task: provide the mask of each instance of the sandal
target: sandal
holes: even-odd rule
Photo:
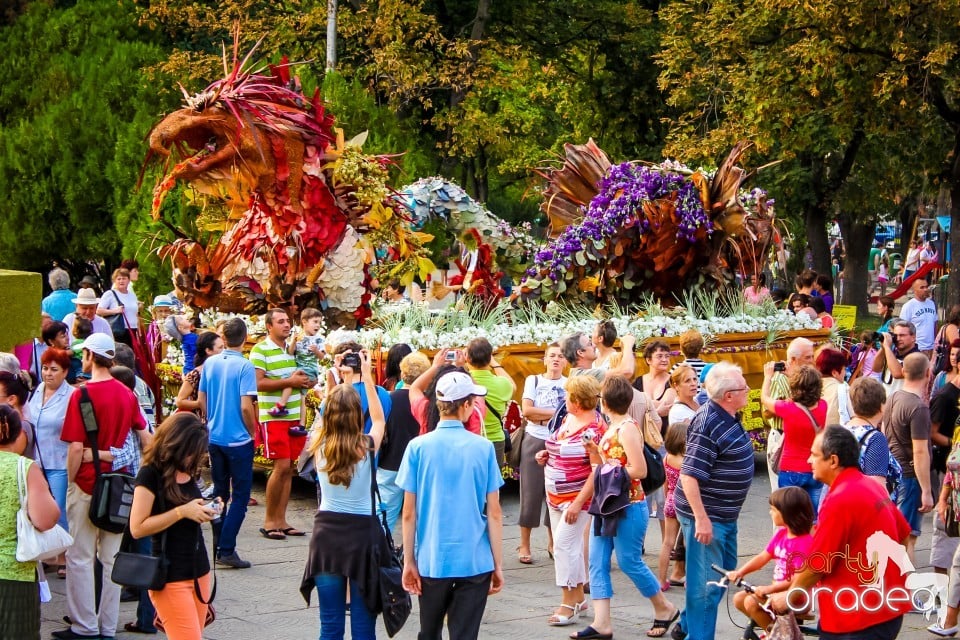
[[[298,537],[307,535],[304,531],[298,530],[293,527],[289,527],[280,530],[284,535]]]
[[[548,618],[547,624],[551,626],[567,626],[572,624],[578,620],[582,610],[586,608],[586,602],[581,602],[583,603],[572,605],[564,604],[560,604],[558,608],[562,608],[569,609],[572,613],[568,616],[555,613]]]
[[[519,553],[520,548],[518,545],[517,549],[518,553],[518,561],[523,564],[530,565],[534,564],[532,557],[530,553],[524,554]]]
[[[286,536],[282,529],[270,529],[260,528],[259,531],[262,536],[267,539],[274,540],[286,540]]]
[[[680,610],[678,608],[670,619],[655,619],[651,628],[646,634],[648,637],[657,638],[665,636],[674,622],[678,620],[680,616]]]
[[[604,634],[598,632],[591,626],[587,626],[586,628],[578,632],[569,635],[570,638],[574,640],[612,640],[614,634],[610,633]]]
[[[956,635],[960,627],[956,626],[945,628],[941,627],[939,623],[935,623],[927,627],[928,632],[941,637],[952,637]]]

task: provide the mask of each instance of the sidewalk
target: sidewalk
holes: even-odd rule
[[[218,585],[216,599],[217,621],[205,632],[205,640],[315,640],[320,633],[315,594],[308,609],[298,590],[304,567],[310,536],[279,541],[264,540],[258,533],[264,513],[264,478],[259,475],[255,478],[253,494],[261,504],[249,509],[238,543],[238,552],[255,565],[249,570],[217,570]],[[559,601],[559,589],[553,585],[553,567],[546,553],[546,539],[543,527],[534,531],[533,546],[534,565],[520,565],[515,552],[520,533],[516,523],[520,503],[515,489],[503,492],[505,590],[488,600],[480,638],[562,640],[591,621],[592,612],[572,627],[552,628],[544,622]],[[768,507],[769,484],[765,467],[759,466],[739,523],[739,553],[741,563],[764,548],[772,532]],[[614,634],[616,638],[643,638],[652,623],[652,608],[623,574],[615,569],[613,578],[615,593],[613,600]],[[64,582],[51,573],[47,575],[55,599],[42,607],[42,639],[49,639],[50,632],[63,628],[62,618],[66,613]],[[296,481],[288,515],[291,525],[310,531],[316,502],[312,487]],[[919,615],[907,615],[900,639],[934,638],[924,628],[932,622]],[[731,620],[725,603],[720,604],[716,637],[734,640],[742,633]],[[136,603],[121,603],[119,639],[130,640],[165,637],[122,632],[122,624],[135,619]],[[651,522],[644,559],[655,572],[660,544],[659,526]],[[929,514],[924,523],[924,534],[918,543],[918,561],[925,566],[929,552],[931,523]],[[402,640],[416,640],[418,627],[416,598],[414,610],[404,629],[395,638]],[[684,589],[672,588],[666,598],[682,609]],[[750,578],[753,583],[770,583],[772,566]],[[730,598],[729,610],[739,626],[746,620],[734,608]],[[377,637],[388,638],[381,623]]]

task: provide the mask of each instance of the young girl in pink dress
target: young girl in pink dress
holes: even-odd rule
[[[682,546],[682,536],[679,536],[680,526],[676,515],[674,499],[684,455],[688,422],[677,422],[669,426],[664,439],[664,445],[667,453],[664,459],[666,478],[666,494],[664,510],[665,520],[665,541],[679,541],[679,548],[674,544],[662,544],[658,565],[658,573],[662,591],[667,591],[672,586],[684,586],[685,571],[684,550]],[[667,575],[671,559],[674,559],[674,567],[668,582]]]
[[[737,609],[749,616],[753,622],[765,630],[774,620],[760,605],[770,594],[788,590],[794,572],[801,569],[812,545],[811,529],[814,522],[813,504],[807,492],[800,487],[788,486],[772,492],[769,499],[771,518],[776,529],[765,550],[753,557],[739,569],[728,572],[727,576],[733,583],[766,565],[771,559],[776,561],[772,584],[757,587],[752,595],[740,590],[734,597],[734,603]]]

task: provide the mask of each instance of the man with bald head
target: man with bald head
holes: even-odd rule
[[[915,543],[921,532],[922,514],[932,510],[934,504],[930,482],[930,442],[931,422],[929,409],[923,399],[929,381],[930,371],[930,360],[921,353],[914,352],[904,358],[902,368],[904,379],[903,387],[888,397],[883,416],[883,431],[889,442],[891,451],[903,468],[903,478],[897,493],[897,506],[910,524],[911,533],[905,545],[911,560],[915,563],[914,553]]]

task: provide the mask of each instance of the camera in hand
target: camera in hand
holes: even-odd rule
[[[774,365],[774,372],[785,372],[786,367],[785,362],[776,362]]]
[[[214,500],[209,503],[203,506],[206,508],[212,509],[217,513],[214,517],[211,522],[216,523],[220,521],[222,512],[222,504],[216,500]]]
[[[355,353],[348,353],[343,356],[342,361],[343,366],[352,368],[355,372],[359,372],[361,367],[361,358],[359,354]]]

